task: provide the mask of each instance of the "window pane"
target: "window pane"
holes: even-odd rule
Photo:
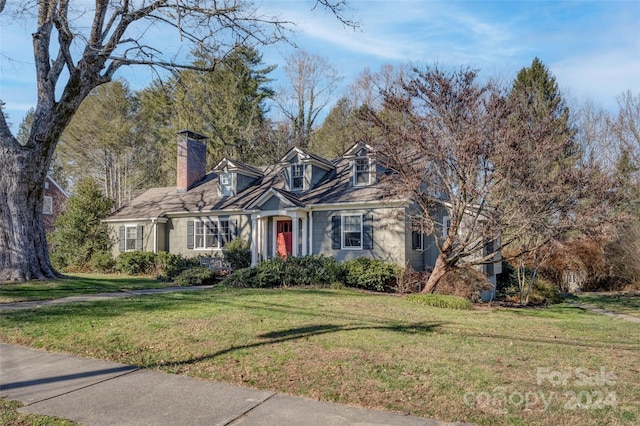
[[[43,213],[46,214],[52,214],[53,212],[53,198],[50,196],[44,196],[43,203]]]
[[[204,243],[204,223],[202,222],[195,222],[194,225],[194,248],[198,249],[199,248],[205,248]]]
[[[362,248],[362,234],[361,221],[362,219],[360,215],[354,215],[350,216],[343,216],[343,246],[353,248]]]
[[[221,220],[220,223],[220,233],[221,247],[224,247],[226,243],[228,243],[231,239],[231,234],[230,230],[229,221],[227,220]]]
[[[229,173],[224,173],[222,174],[221,174],[219,179],[221,192],[222,196],[231,196],[233,195],[231,174]]]
[[[369,184],[369,159],[355,159],[355,178],[356,184]]]
[[[301,165],[291,165],[291,189],[302,189],[304,180],[304,165],[300,164]]]
[[[217,223],[213,222],[208,222],[206,225],[206,248],[218,248],[218,228]]]
[[[136,246],[136,227],[134,226],[127,226],[126,228],[125,239],[125,250],[129,251],[134,250],[135,250]]]

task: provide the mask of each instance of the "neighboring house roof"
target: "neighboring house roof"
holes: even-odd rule
[[[56,187],[65,198],[69,198],[69,194],[55,181],[51,175],[47,175],[46,178],[48,180]]]
[[[395,198],[390,198],[382,183],[375,183],[365,186],[353,186],[352,181],[350,161],[344,158],[331,161],[316,156],[310,157],[327,165],[329,170],[324,178],[310,190],[290,192],[286,189],[282,170],[288,166],[283,162],[259,169],[234,160],[225,159],[214,168],[218,170],[231,163],[237,170],[246,168],[254,172],[259,171],[263,177],[256,180],[255,184],[235,195],[224,197],[220,194],[218,182],[218,172],[210,172],[187,192],[177,192],[175,187],[153,188],[148,190],[111,215],[106,221],[119,221],[187,214],[201,214],[210,212],[251,210],[256,208],[271,195],[287,201],[291,206],[304,208],[322,205],[340,204],[379,203],[405,201]]]

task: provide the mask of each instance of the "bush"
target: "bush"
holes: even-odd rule
[[[465,298],[461,297],[439,294],[413,294],[405,297],[406,300],[414,303],[442,308],[466,310],[472,310],[473,306],[471,302]]]
[[[128,275],[137,275],[141,274],[146,275],[151,275],[155,270],[155,254],[151,252],[137,251],[125,252],[119,255],[116,260],[116,270],[120,273]]]
[[[186,258],[181,255],[162,251],[155,254],[153,273],[159,279],[168,281],[172,280],[187,268],[191,268],[199,265],[199,262],[197,258]]]
[[[115,260],[112,256],[110,252],[101,251],[99,252],[95,252],[92,256],[89,263],[90,268],[94,271],[102,273],[108,273],[113,272],[115,265]]]
[[[230,287],[243,288],[263,288],[316,285],[321,286],[329,285],[342,279],[343,271],[341,265],[336,262],[334,258],[322,255],[309,255],[302,257],[295,257],[291,256],[285,259],[277,257],[263,262],[251,268],[245,268],[237,270],[223,280],[223,285]]]
[[[194,267],[183,271],[175,277],[174,284],[178,286],[187,286],[208,285],[215,284],[219,276],[219,272],[202,267]]]
[[[396,284],[396,280],[400,273],[400,268],[396,265],[379,260],[362,257],[342,263],[345,271],[345,283],[347,286],[382,292],[383,291],[390,291]]]
[[[249,267],[251,264],[251,252],[249,243],[243,239],[237,238],[226,244],[223,250],[224,259],[231,264],[232,269],[239,269]]]
[[[446,273],[437,285],[434,291],[437,294],[461,297],[475,303],[481,301],[482,290],[491,290],[493,286],[487,279],[483,273],[472,267],[466,266],[458,267]]]
[[[128,275],[153,275],[160,279],[170,280],[177,276],[185,269],[199,265],[198,258],[186,258],[178,254],[173,254],[162,251],[157,253],[138,251],[120,253],[115,262],[115,268],[117,272]]]

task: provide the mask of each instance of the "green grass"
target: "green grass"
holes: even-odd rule
[[[77,423],[67,420],[49,416],[30,414],[23,414],[17,411],[22,405],[20,402],[10,400],[0,397],[0,424],[7,426],[70,426],[77,425]]]
[[[97,274],[82,274],[69,274],[55,281],[40,281],[36,280],[17,284],[0,284],[0,303],[56,299],[76,295],[137,290],[141,289],[167,287],[170,283],[163,283],[151,277],[143,277]]]
[[[216,289],[202,292],[182,292],[10,312],[0,315],[0,341],[66,352],[169,372],[307,397],[440,419],[481,424],[637,424],[640,420],[640,369],[638,365],[640,334],[637,324],[603,316],[564,304],[542,309],[479,309],[468,311],[437,308],[411,303],[401,297],[341,290],[288,289],[284,290]],[[582,383],[581,376],[596,377],[602,372],[616,376],[606,384]],[[583,396],[582,407],[572,406],[572,393]],[[554,387],[554,374],[568,375],[568,380]],[[541,395],[552,402],[547,406],[532,397]],[[529,403],[520,402],[519,395],[529,397]],[[538,370],[547,372],[538,379]]]
[[[594,306],[607,310],[615,312],[629,315],[640,318],[640,293],[628,294],[592,294],[578,295],[576,300],[580,303],[588,304]]]
[[[415,303],[429,306],[453,309],[472,310],[473,306],[471,302],[465,298],[453,296],[436,294],[414,294],[406,296],[407,300]]]

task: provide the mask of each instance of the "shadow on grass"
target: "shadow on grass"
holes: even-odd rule
[[[431,333],[437,330],[444,323],[412,323],[414,324],[368,325],[347,325],[325,324],[313,325],[270,332],[259,335],[256,337],[266,340],[247,344],[234,346],[214,352],[214,353],[193,357],[189,359],[180,361],[173,361],[144,365],[144,368],[178,368],[189,365],[196,364],[200,362],[211,360],[235,351],[254,348],[322,335],[331,333],[357,331],[358,330],[377,330],[388,331],[411,334],[422,334]]]

